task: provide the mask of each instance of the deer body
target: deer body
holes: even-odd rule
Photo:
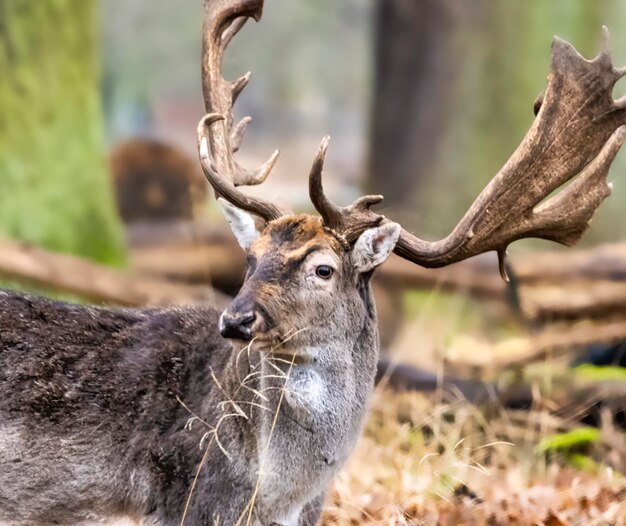
[[[201,413],[203,403],[210,407],[218,402],[210,392],[207,370],[227,361],[228,345],[217,340],[217,314],[210,310],[134,311],[111,311],[71,306],[2,292],[0,303],[0,419],[0,524],[76,524],[105,521],[122,514],[141,518],[155,510],[167,516],[168,506],[185,499],[184,494],[200,456],[198,428],[183,432],[189,414],[177,400],[176,395]]]
[[[219,313],[209,308],[110,310],[68,305],[11,293],[0,293],[0,419],[0,524],[84,524],[126,515],[160,525],[179,524],[191,492],[186,520],[189,525],[218,524],[298,525],[316,523],[328,483],[349,455],[361,428],[374,378],[378,353],[375,309],[369,291],[369,275],[352,273],[354,255],[346,254],[341,262],[333,238],[317,231],[318,219],[302,216],[281,221],[259,240],[256,268],[227,313],[253,302],[264,315],[258,334],[265,342],[228,341],[219,335]],[[318,257],[337,259],[337,279],[306,286]],[[271,296],[267,287],[281,286],[282,296]],[[287,318],[284,304],[301,313]],[[282,314],[286,319],[269,321]]]

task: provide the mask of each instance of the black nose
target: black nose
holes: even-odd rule
[[[242,339],[248,341],[251,339],[251,329],[253,324],[256,319],[256,314],[253,312],[249,312],[241,314],[231,314],[226,312],[222,315],[221,324],[221,335],[226,338]]]

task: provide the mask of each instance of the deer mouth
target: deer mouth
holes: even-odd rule
[[[277,327],[273,326],[264,331],[253,334],[250,343],[251,347],[255,350],[291,361],[292,356],[298,357],[294,363],[301,361],[309,361],[306,353],[299,352],[298,349],[302,346],[298,338],[304,331],[300,330],[291,329],[287,331],[280,331]]]

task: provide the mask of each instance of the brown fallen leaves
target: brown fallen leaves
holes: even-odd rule
[[[322,524],[326,526],[370,525],[409,526],[494,526],[517,525],[546,526],[626,526],[626,479],[602,461],[583,472],[566,465],[560,457],[547,458],[536,451],[538,440],[554,431],[555,420],[551,415],[531,414],[524,424],[503,409],[488,414],[467,403],[437,404],[416,393],[400,395],[380,392],[375,395],[374,405],[367,428],[346,468],[340,473],[327,500]]]

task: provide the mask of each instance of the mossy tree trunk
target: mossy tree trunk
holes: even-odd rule
[[[102,110],[99,91],[99,39],[97,27],[97,0],[0,0],[0,235],[33,242],[46,248],[81,255],[102,262],[117,264],[123,260],[122,228],[116,213],[106,160]]]

